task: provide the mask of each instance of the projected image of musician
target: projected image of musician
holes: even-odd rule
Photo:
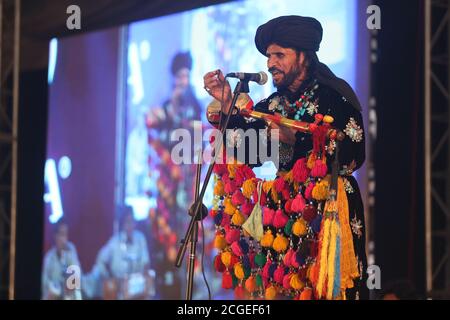
[[[175,164],[170,157],[172,149],[178,141],[171,141],[171,135],[174,130],[185,129],[189,131],[191,138],[196,124],[201,124],[201,107],[194,93],[190,80],[190,74],[192,67],[192,60],[190,52],[179,52],[173,57],[170,68],[173,81],[171,94],[164,102],[161,107],[151,108],[147,117],[147,126],[149,130],[149,144],[158,156],[158,161],[150,157],[149,164],[152,168],[150,172],[158,175],[157,186],[159,195],[157,201],[157,209],[150,212],[150,217],[152,221],[152,236],[164,249],[153,252],[156,271],[162,298],[179,298],[181,293],[179,289],[181,287],[179,271],[172,266],[176,256],[176,245],[178,241],[177,235],[184,229],[184,224],[187,220],[188,209],[194,198],[194,190],[195,166],[191,164]],[[195,157],[195,147],[191,147],[190,161],[192,164]]]
[[[75,245],[69,241],[69,227],[66,221],[62,217],[58,222],[54,224],[54,245],[46,254],[44,258],[42,277],[42,299],[49,300],[76,300],[81,299],[81,295],[80,288],[71,288],[68,284],[67,286],[70,268],[80,268],[80,263]]]

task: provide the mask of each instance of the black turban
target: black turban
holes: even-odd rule
[[[255,38],[255,43],[258,51],[265,55],[268,47],[273,43],[285,48],[291,48],[299,50],[314,51],[319,51],[321,40],[322,40],[323,30],[320,22],[315,19],[310,17],[292,16],[280,16],[282,17],[275,18],[260,26],[257,30]]]
[[[189,52],[181,52],[176,54],[172,60],[171,69],[172,74],[175,75],[181,69],[186,68],[190,70],[191,70],[192,66],[192,58]]]
[[[255,37],[255,43],[258,51],[265,55],[268,47],[272,44],[276,44],[284,48],[291,48],[300,51],[318,51],[322,40],[323,30],[320,22],[313,18],[292,15],[290,16],[283,16],[275,18],[260,26],[257,30]],[[352,106],[358,110],[361,110],[361,106],[356,95],[348,83],[338,77],[324,64],[319,62],[315,71],[315,76],[319,82],[328,86],[334,89],[349,101]]]

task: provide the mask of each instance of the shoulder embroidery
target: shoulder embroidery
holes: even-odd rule
[[[347,193],[350,194],[354,193],[354,190],[349,181],[345,178],[343,178],[344,187]]]
[[[358,143],[362,141],[363,137],[363,131],[359,125],[358,125],[354,119],[355,118],[350,118],[350,119],[344,130],[345,134],[354,142],[356,142]]]

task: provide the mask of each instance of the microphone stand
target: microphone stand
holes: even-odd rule
[[[195,200],[189,210],[189,215],[191,215],[191,219],[183,240],[181,240],[181,247],[179,248],[175,264],[176,268],[180,268],[187,249],[187,246],[189,242],[191,243],[190,250],[190,262],[188,266],[187,288],[186,293],[186,300],[192,300],[192,295],[194,271],[196,246],[198,235],[198,222],[205,218],[208,214],[208,211],[206,207],[202,202],[205,193],[212,174],[218,153],[216,153],[210,164],[204,180],[203,185],[199,195],[198,191],[200,184],[200,171],[201,163],[197,166],[196,183],[196,193]],[[248,81],[242,80],[237,83],[233,95],[230,111],[226,118],[222,128],[220,128],[221,133],[221,137],[215,150],[220,150],[223,142],[223,137],[234,109],[235,105],[240,93],[249,93]]]

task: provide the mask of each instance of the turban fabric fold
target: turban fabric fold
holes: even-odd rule
[[[255,43],[258,50],[261,54],[266,55],[267,48],[272,44],[276,44],[284,48],[290,48],[299,51],[311,51],[316,52],[319,50],[323,35],[323,29],[320,22],[314,18],[291,15],[285,16],[277,17],[258,27],[255,37]],[[346,81],[337,77],[325,64],[319,62],[314,75],[319,82],[332,88],[348,100],[351,105],[358,110],[361,110],[361,105],[354,91]]]

